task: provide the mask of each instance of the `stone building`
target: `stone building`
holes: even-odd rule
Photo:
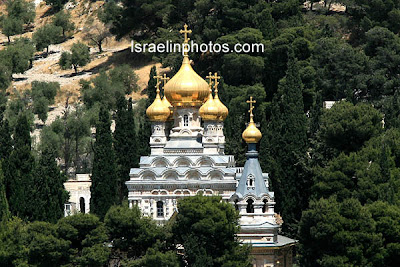
[[[224,154],[225,139],[223,129],[225,119],[228,115],[228,108],[219,100],[218,93],[219,76],[215,73],[207,75],[208,83],[193,70],[187,52],[184,56],[180,70],[169,80],[165,77],[157,76],[157,96],[146,112],[152,124],[152,134],[150,138],[150,156],[142,156],[138,168],[131,168],[130,179],[127,183],[129,206],[138,205],[143,213],[162,224],[177,211],[177,200],[182,197],[195,195],[201,192],[205,195],[220,195],[224,201],[229,201],[239,210],[241,230],[237,237],[244,243],[251,243],[255,267],[292,266],[292,247],[296,241],[278,234],[279,227],[274,210],[274,194],[268,190],[268,174],[262,172],[258,159],[256,145],[261,138],[261,133],[257,128],[253,120],[253,101],[250,96],[250,122],[243,134],[243,138],[248,144],[247,160],[244,167],[236,167],[234,156]],[[188,44],[187,34],[192,32],[185,27],[181,32],[185,35],[184,43]],[[164,98],[160,97],[160,81],[164,81]]]
[[[64,206],[64,215],[67,216],[80,212],[83,213],[90,213],[90,198],[91,196],[90,187],[92,183],[89,174],[76,174],[75,178],[68,179],[64,184],[65,189],[69,192],[70,196],[69,200]]]

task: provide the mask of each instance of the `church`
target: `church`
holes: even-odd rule
[[[194,71],[187,52],[185,52],[180,70],[170,79],[165,76],[156,76],[156,98],[146,111],[147,115],[151,122],[152,133],[149,144],[151,149],[150,155],[140,157],[140,168],[131,168],[130,179],[127,183],[129,206],[137,205],[145,215],[163,225],[177,211],[177,202],[181,197],[192,196],[200,193],[206,196],[217,195],[221,196],[223,201],[229,202],[238,210],[240,217],[240,232],[237,238],[243,243],[250,243],[252,248],[253,267],[292,266],[292,249],[297,241],[277,234],[280,226],[274,211],[274,193],[269,190],[267,173],[263,173],[259,163],[256,145],[263,136],[253,120],[253,105],[256,101],[250,96],[247,102],[250,106],[249,113],[249,123],[242,136],[248,146],[247,159],[244,167],[236,167],[234,156],[225,154],[224,121],[228,115],[228,108],[220,101],[218,93],[219,77],[217,73],[209,73],[205,80]],[[189,44],[188,34],[192,32],[186,26],[180,31],[184,36],[184,44]],[[163,97],[159,96],[163,89]]]

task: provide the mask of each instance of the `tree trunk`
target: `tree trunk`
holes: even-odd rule
[[[102,53],[103,52],[102,47],[102,41],[99,41],[98,44],[99,53]]]
[[[10,36],[7,36],[8,39],[8,43],[11,43]]]
[[[74,71],[75,69],[75,74],[79,73],[78,72],[78,69],[77,65],[73,65]]]
[[[310,6],[310,10],[313,11],[313,6],[314,2],[311,0]]]
[[[47,46],[46,49],[46,57],[49,53],[49,46]]]

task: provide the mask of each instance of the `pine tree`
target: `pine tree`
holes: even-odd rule
[[[309,184],[304,166],[306,157],[307,141],[307,125],[306,117],[303,110],[304,108],[302,94],[302,83],[299,74],[297,63],[292,52],[289,53],[288,69],[285,77],[280,81],[277,95],[273,98],[271,120],[269,127],[270,149],[270,153],[269,157],[271,161],[268,165],[270,169],[272,186],[276,196],[277,210],[281,212],[285,223],[283,230],[290,234],[297,233],[296,224],[301,216],[301,211],[307,207],[310,183]]]
[[[8,202],[6,196],[6,191],[5,187],[4,178],[2,167],[2,161],[0,161],[0,221],[1,221],[9,217],[9,211]]]
[[[96,140],[94,144],[94,155],[92,175],[91,197],[90,204],[92,212],[102,218],[104,217],[109,208],[117,202],[117,179],[115,157],[112,145],[112,134],[110,128],[111,124],[108,109],[101,107],[99,115],[99,121],[96,127]]]
[[[129,99],[128,104],[123,95],[118,100],[117,109],[116,125],[114,135],[114,146],[116,157],[118,180],[118,186],[119,204],[126,197],[128,192],[125,183],[129,178],[129,174],[130,168],[138,167],[137,141],[134,116],[132,106],[132,99]]]
[[[30,198],[38,185],[34,185],[32,181],[35,164],[34,158],[31,151],[31,147],[30,126],[26,115],[22,113],[18,118],[16,128],[14,134],[14,148],[11,153],[6,171],[6,179],[8,186],[7,194],[10,210],[13,215],[22,218],[27,219],[31,218],[32,212],[32,208],[36,203],[32,203]]]
[[[68,193],[64,188],[63,184],[66,180],[66,178],[61,172],[60,168],[59,168],[55,159],[54,153],[49,150],[46,150],[42,152],[35,174],[33,181],[37,187],[31,200],[36,203],[33,211],[32,218],[34,220],[46,221],[54,223],[63,216],[64,203],[68,200]]]

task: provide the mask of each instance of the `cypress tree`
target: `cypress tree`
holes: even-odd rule
[[[11,130],[9,126],[8,120],[4,119],[6,120],[1,121],[0,124],[0,160],[7,160],[11,154],[12,148]]]
[[[144,106],[142,104],[136,111],[140,114],[136,114],[141,118],[144,118],[136,125],[138,126],[137,133],[137,144],[148,144],[152,133],[151,130],[151,124],[145,113],[146,112],[146,108],[152,104],[155,98],[156,94],[155,86],[156,84],[156,79],[153,77],[157,75],[157,71],[155,66],[153,66],[150,71],[148,85],[146,91],[148,97]],[[150,153],[150,149],[148,145],[143,145],[138,148],[138,155],[147,155]]]
[[[33,181],[37,187],[35,193],[32,197],[32,201],[36,202],[33,210],[32,219],[36,220],[52,222],[54,223],[63,216],[64,203],[68,200],[68,193],[64,188],[63,184],[66,180],[66,178],[62,173],[56,162],[54,153],[50,150],[45,149],[42,153],[35,174]]]
[[[31,151],[31,147],[30,126],[26,115],[22,113],[18,116],[16,128],[14,134],[14,148],[9,158],[6,176],[6,180],[9,187],[7,194],[10,210],[13,215],[22,218],[27,219],[31,218],[32,213],[32,209],[35,205],[35,203],[30,202],[30,198],[33,194],[38,185],[34,185],[32,181],[35,164],[34,158]]]
[[[107,109],[103,107],[101,107],[99,115],[99,121],[96,127],[96,140],[94,144],[94,155],[92,175],[92,179],[90,207],[92,212],[102,218],[104,217],[109,208],[117,202],[117,186],[118,184],[117,179],[115,157],[112,145],[113,140],[110,127],[111,125],[109,113]]]
[[[117,107],[116,125],[114,135],[114,148],[116,156],[118,179],[118,186],[119,204],[126,197],[128,192],[125,183],[129,178],[130,169],[134,167],[138,167],[137,140],[134,116],[132,106],[132,98],[127,102],[124,96],[118,98]]]
[[[292,51],[289,53],[288,69],[286,75],[279,83],[278,92],[273,99],[272,106],[271,122],[269,126],[270,150],[269,158],[271,161],[269,165],[273,190],[275,191],[276,205],[277,210],[281,212],[284,221],[283,230],[289,234],[294,234],[297,232],[296,225],[301,216],[301,212],[307,207],[310,185],[306,177],[306,171],[304,167],[304,163],[306,159],[307,139],[307,123],[304,108],[302,93],[302,85],[297,64]]]
[[[151,105],[153,102],[156,96],[156,90],[154,89],[156,85],[157,82],[154,76],[157,76],[157,71],[156,66],[153,66],[150,71],[148,85],[146,89],[146,93],[148,98],[147,101],[147,106]]]
[[[8,202],[6,196],[6,191],[5,187],[4,178],[1,161],[0,162],[0,221],[1,221],[8,218],[9,216],[9,211]]]

